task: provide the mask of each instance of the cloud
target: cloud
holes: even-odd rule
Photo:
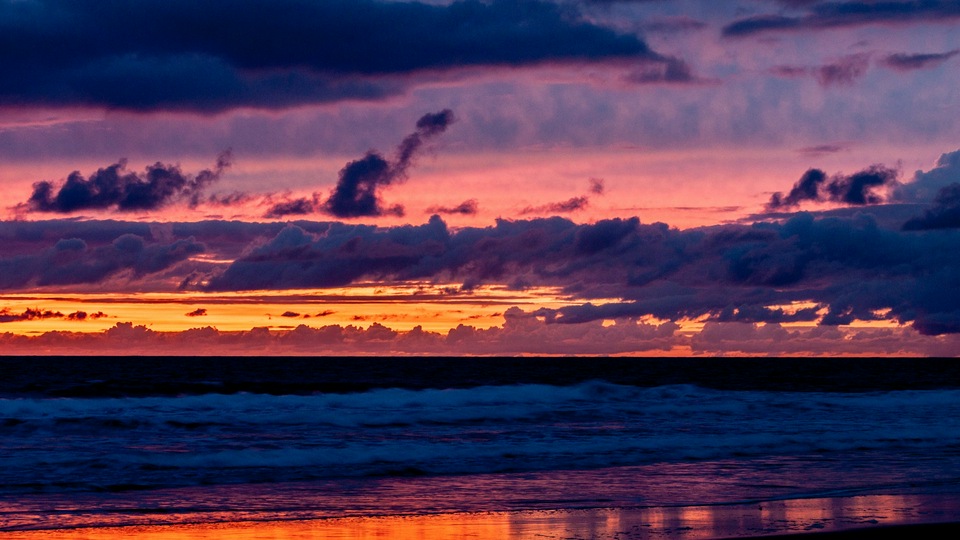
[[[605,184],[603,179],[595,178],[589,178],[588,194],[580,196],[573,197],[565,201],[550,203],[534,206],[529,206],[525,207],[519,211],[519,215],[542,214],[563,214],[572,213],[586,209],[589,206],[591,195],[603,195],[605,190]]]
[[[878,188],[896,186],[898,174],[896,170],[879,165],[875,165],[848,176],[837,174],[828,179],[826,173],[818,169],[808,169],[786,196],[779,192],[773,194],[766,207],[769,212],[785,208],[793,208],[806,201],[821,202],[825,201],[857,206],[877,204],[883,202],[883,198],[874,191]]]
[[[850,143],[831,143],[804,147],[797,150],[800,155],[810,157],[820,157],[824,155],[837,153],[848,150],[850,147]]]
[[[207,314],[207,309],[203,308],[198,308],[194,310],[185,314],[186,316],[191,317],[195,317],[206,316]]]
[[[95,320],[108,316],[101,311],[93,313],[88,313],[84,311],[77,311],[69,314],[65,317],[69,320],[76,321],[83,321],[89,319]]]
[[[816,67],[794,66],[786,65],[776,66],[769,71],[776,76],[785,77],[801,77],[810,76],[816,79],[820,85],[826,87],[851,85],[866,74],[870,64],[870,53],[858,53],[841,57],[835,61]]]
[[[169,242],[149,242],[139,235],[124,233],[107,242],[92,246],[80,238],[64,238],[56,241],[50,246],[28,253],[0,251],[0,289],[20,289],[31,286],[48,286],[98,283],[124,272],[131,279],[136,279],[165,270],[193,256],[204,252],[205,247],[192,238],[180,239]]]
[[[942,188],[935,198],[931,207],[926,210],[923,215],[909,220],[904,224],[903,229],[908,231],[938,229],[960,228],[960,183],[954,183]]]
[[[7,307],[0,309],[0,323],[25,321],[30,320],[39,320],[52,318],[61,319],[65,317],[64,313],[58,312],[29,308],[20,313],[11,312]]]
[[[405,137],[397,147],[395,159],[391,162],[375,151],[368,151],[364,157],[347,163],[339,173],[339,179],[331,195],[324,202],[320,193],[314,193],[309,197],[302,197],[275,203],[263,215],[267,218],[279,218],[291,215],[304,215],[321,212],[342,218],[369,217],[388,215],[404,216],[403,206],[384,206],[379,193],[379,189],[405,179],[408,168],[412,165],[413,160],[426,141],[444,132],[455,119],[453,112],[447,108],[436,113],[426,113],[416,122],[416,131]],[[462,206],[461,212],[469,210],[469,206]]]
[[[627,82],[638,84],[671,83],[687,83],[702,82],[693,73],[688,64],[684,60],[673,58],[666,58],[661,61],[644,62],[625,76]]]
[[[350,162],[340,171],[338,182],[333,192],[324,204],[324,209],[333,216],[347,218],[384,215],[386,214],[403,215],[402,206],[384,207],[378,193],[380,188],[404,179],[413,158],[425,141],[443,132],[454,120],[453,112],[448,108],[436,113],[428,113],[418,120],[415,132],[405,137],[398,147],[396,159],[391,163],[382,156],[372,151],[367,153],[363,158]]]
[[[601,178],[589,178],[589,187],[588,191],[592,194],[599,195],[603,195],[605,191],[605,181]]]
[[[107,3],[42,0],[23,2],[0,2],[0,31],[7,46],[0,47],[0,99],[11,106],[96,107],[141,111],[176,110],[215,112],[238,107],[277,108],[345,100],[377,100],[400,93],[409,82],[401,77],[412,74],[428,79],[440,72],[475,66],[526,66],[539,64],[661,59],[640,38],[592,23],[573,6],[538,0],[455,1],[443,4],[406,1],[366,0],[339,0],[304,2],[297,0],[212,0],[200,3],[184,0],[131,0]]]
[[[436,206],[432,206],[427,209],[425,213],[432,214],[444,214],[449,215],[453,214],[466,215],[476,215],[479,210],[479,205],[477,199],[469,199],[454,207]]]
[[[529,206],[520,210],[519,215],[540,214],[551,214],[571,213],[585,209],[589,204],[589,199],[585,196],[577,196],[564,201],[536,206]]]
[[[960,275],[960,253],[950,247],[957,239],[954,231],[902,231],[882,228],[867,214],[817,219],[803,212],[780,223],[726,225],[681,231],[659,224],[642,224],[636,219],[601,220],[593,224],[577,224],[557,217],[519,221],[498,220],[494,227],[450,229],[437,215],[424,225],[383,228],[333,223],[323,234],[313,234],[298,226],[289,224],[278,235],[210,277],[208,289],[216,291],[337,287],[370,280],[457,282],[465,293],[484,284],[513,288],[554,287],[579,304],[536,313],[550,323],[560,324],[647,317],[676,321],[688,318],[751,323],[807,321],[830,325],[862,321],[889,320],[912,325],[923,334],[960,331]],[[843,176],[835,196],[850,197],[871,183],[859,180],[874,173]]]
[[[928,171],[916,171],[911,181],[896,186],[891,195],[891,200],[896,202],[919,203],[930,203],[937,197],[941,190],[955,183],[960,183],[960,150],[952,152],[944,153],[938,159],[934,168]]]
[[[92,314],[82,311],[78,311],[67,314],[57,311],[45,310],[37,308],[28,308],[19,313],[14,312],[7,308],[2,308],[0,311],[0,323],[27,321],[49,319],[58,319],[74,321],[82,321],[88,319],[98,319],[107,316],[103,313],[98,311]]]
[[[840,85],[850,85],[865,74],[869,65],[870,54],[866,53],[857,53],[859,54],[848,55],[841,58],[835,62],[821,66],[817,69],[816,74],[818,82],[823,86]]]
[[[788,2],[794,7],[806,7],[804,14],[796,16],[774,15],[758,15],[737,20],[725,26],[722,31],[723,36],[732,38],[749,36],[757,34],[790,31],[815,30],[885,23],[889,25],[909,24],[921,21],[942,22],[960,17],[960,3],[953,0],[864,1],[805,2],[801,1]]]
[[[32,211],[70,213],[83,210],[112,208],[121,211],[133,211],[154,210],[178,200],[187,199],[196,204],[202,190],[219,179],[230,165],[231,155],[229,150],[218,156],[215,168],[201,171],[194,176],[186,175],[176,165],[166,165],[159,162],[147,167],[143,173],[127,172],[125,159],[99,170],[86,179],[77,171],[72,172],[63,183],[56,184],[50,181],[42,181],[34,184],[32,193],[28,201],[19,207]]]
[[[562,325],[549,323],[541,317],[515,307],[505,312],[503,325],[487,328],[460,325],[445,332],[428,331],[419,326],[407,331],[397,331],[376,322],[366,328],[336,325],[313,327],[305,325],[283,330],[258,328],[242,331],[221,331],[208,326],[179,332],[160,332],[124,321],[103,332],[77,332],[55,331],[32,336],[0,333],[0,347],[11,354],[34,354],[38,350],[74,355],[105,355],[155,354],[159,349],[170,355],[317,355],[461,355],[465,354],[498,355],[538,354],[595,355],[624,353],[661,355],[665,352],[717,355],[731,353],[758,355],[809,355],[835,357],[844,354],[863,354],[913,356],[956,356],[960,341],[960,335],[926,336],[909,327],[881,328],[847,328],[832,326],[805,328],[787,328],[777,324],[707,322],[700,331],[682,331],[673,323],[654,324],[625,320],[606,325],[599,321]]]
[[[265,218],[279,218],[291,215],[305,215],[315,213],[318,209],[320,205],[320,195],[315,192],[311,198],[302,197],[286,201],[279,202],[270,207],[264,215]]]
[[[885,66],[900,71],[908,71],[932,68],[940,65],[960,53],[960,50],[956,49],[942,53],[910,54],[901,53],[891,54],[883,58],[882,63]]]

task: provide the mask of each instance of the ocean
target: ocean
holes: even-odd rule
[[[410,358],[1,357],[0,362],[0,532],[112,526],[176,524],[542,510],[702,507],[835,497],[922,494],[955,498],[960,492],[960,362],[937,359]]]

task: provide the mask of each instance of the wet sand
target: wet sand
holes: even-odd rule
[[[63,530],[24,531],[0,533],[0,538],[30,540],[80,539],[99,540],[133,537],[147,539],[173,538],[254,540],[271,539],[297,540],[306,539],[451,539],[499,540],[600,539],[619,540],[642,539],[700,539],[793,536],[807,533],[813,538],[871,538],[891,528],[899,534],[913,534],[938,537],[960,530],[960,494],[917,495],[913,494],[804,499],[733,505],[647,508],[575,509],[502,512],[481,512],[402,516],[356,517],[308,520],[227,522],[195,524],[187,523],[114,527],[94,527]]]

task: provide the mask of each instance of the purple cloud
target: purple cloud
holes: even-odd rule
[[[811,76],[815,78],[822,87],[851,85],[866,74],[870,63],[870,55],[866,53],[858,53],[842,57],[833,62],[814,67],[782,65],[771,68],[770,73],[782,77],[800,77]]]
[[[176,165],[166,165],[158,162],[146,168],[143,174],[126,171],[126,161],[122,160],[105,168],[100,169],[86,178],[77,171],[72,172],[65,181],[58,183],[43,181],[34,184],[31,196],[21,207],[31,211],[70,213],[83,210],[115,208],[120,211],[154,210],[178,200],[187,199],[193,204],[197,204],[201,191],[219,179],[230,165],[232,155],[229,150],[218,156],[215,168],[204,170],[193,176],[185,175]]]
[[[479,211],[479,205],[477,199],[469,199],[454,207],[436,206],[430,206],[425,212],[429,214],[464,215],[476,215]]]
[[[640,38],[595,24],[570,7],[539,0],[457,1],[447,4],[376,0],[333,0],[321,2],[245,0],[211,0],[200,4],[185,0],[146,0],[103,3],[40,0],[32,2],[3,2],[0,6],[0,65],[0,99],[10,106],[77,107],[87,106],[140,111],[187,110],[211,113],[239,107],[278,108],[343,100],[378,100],[402,92],[407,83],[400,76],[415,73],[423,75],[474,66],[526,66],[550,62],[572,63],[633,59],[661,60]]]
[[[881,187],[892,187],[898,185],[897,178],[898,174],[896,170],[887,168],[880,165],[875,165],[848,176],[840,174],[835,175],[828,180],[826,173],[818,169],[811,169],[805,172],[786,196],[779,192],[773,194],[766,207],[769,212],[787,208],[793,208],[805,201],[821,202],[826,201],[857,206],[878,204],[884,201],[874,190]]]
[[[381,188],[405,179],[407,171],[417,153],[426,141],[444,132],[455,119],[452,110],[445,109],[436,113],[425,114],[417,122],[415,132],[405,137],[398,146],[395,159],[391,162],[375,151],[370,151],[362,158],[349,162],[340,172],[337,184],[329,198],[322,203],[320,194],[314,193],[311,198],[304,197],[276,203],[266,212],[265,217],[276,218],[292,215],[302,215],[322,211],[341,218],[349,218],[388,215],[404,216],[403,206],[396,205],[387,207],[383,205],[379,192]]]
[[[867,1],[831,1],[824,2],[788,1],[790,7],[802,7],[806,13],[796,16],[774,15],[761,15],[740,19],[725,26],[722,32],[724,37],[743,37],[757,34],[789,31],[810,30],[878,24],[906,24],[921,21],[939,22],[960,17],[960,3],[952,0]]]
[[[882,61],[883,65],[890,68],[901,71],[908,71],[932,68],[940,65],[960,53],[960,50],[956,49],[942,53],[910,54],[900,53],[887,55]]]

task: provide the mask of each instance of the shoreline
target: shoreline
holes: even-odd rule
[[[252,515],[249,520],[198,523],[136,524],[0,532],[0,538],[15,540],[48,540],[71,539],[102,540],[133,536],[145,539],[181,537],[203,540],[227,538],[238,540],[281,538],[286,540],[384,538],[402,540],[410,538],[451,539],[468,537],[478,540],[511,539],[518,540],[580,538],[585,539],[636,540],[652,538],[701,540],[760,537],[777,538],[810,535],[814,538],[869,538],[889,529],[929,530],[940,536],[960,530],[960,493],[937,494],[863,495],[858,496],[779,500],[753,503],[706,506],[495,511],[402,515],[341,517],[300,520],[258,520]]]

